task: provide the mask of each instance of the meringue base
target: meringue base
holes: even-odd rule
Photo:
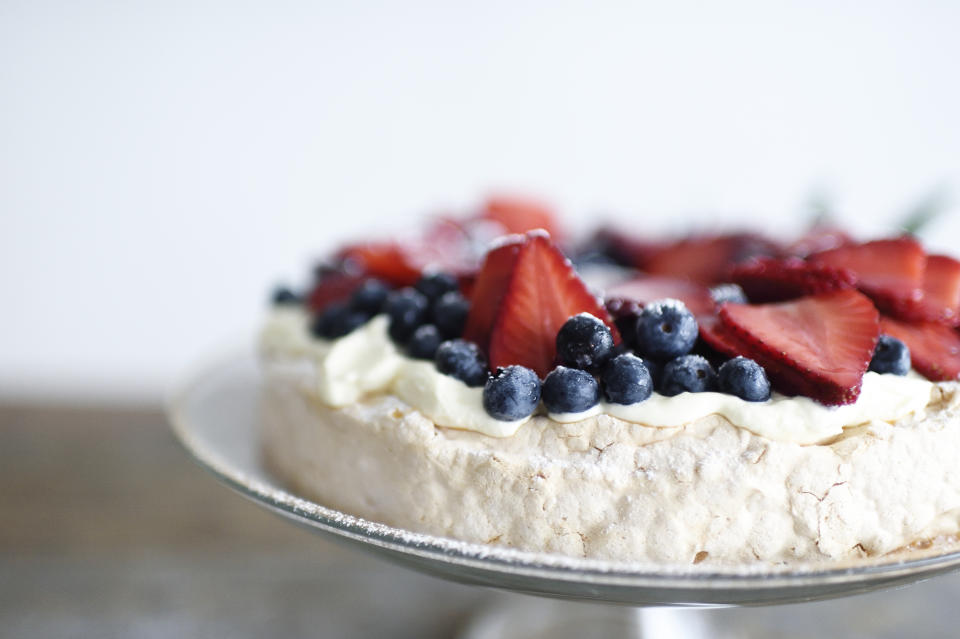
[[[567,424],[536,416],[511,437],[499,439],[477,433],[438,427],[416,410],[392,395],[375,395],[340,409],[320,404],[297,373],[285,374],[268,368],[262,399],[262,449],[268,467],[297,492],[337,510],[400,528],[472,542],[608,560],[737,564],[830,561],[885,554],[911,544],[960,531],[960,392],[957,384],[937,384],[926,412],[893,423],[875,422],[852,428],[828,444],[804,445],[761,438],[715,414],[678,428],[650,428],[602,415]]]

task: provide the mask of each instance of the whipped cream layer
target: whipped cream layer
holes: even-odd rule
[[[309,317],[301,308],[275,308],[261,334],[261,347],[267,359],[285,362],[292,356],[301,364],[312,367],[315,374],[303,375],[304,390],[329,407],[343,407],[373,393],[390,393],[409,404],[439,426],[476,432],[495,437],[512,437],[526,420],[502,421],[490,417],[482,406],[482,388],[473,388],[456,379],[438,372],[430,361],[414,360],[402,354],[388,337],[388,317],[380,315],[341,339],[326,340],[313,337],[308,330]],[[767,402],[748,402],[734,396],[720,393],[683,393],[672,398],[655,393],[644,402],[628,405],[602,403],[583,413],[548,415],[553,421],[564,423],[575,422],[606,413],[621,420],[653,428],[675,428],[717,414],[736,426],[768,439],[805,445],[824,442],[844,433],[842,429],[874,422],[892,422],[911,414],[921,415],[931,400],[934,384],[921,378],[866,373],[861,394],[856,404],[830,408],[806,397],[787,397],[776,393]]]

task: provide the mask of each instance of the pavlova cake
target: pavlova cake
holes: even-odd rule
[[[960,261],[927,253],[912,236],[858,242],[834,229],[817,228],[793,243],[775,242],[753,234],[725,234],[653,241],[607,230],[579,244],[562,231],[550,211],[535,203],[496,198],[471,217],[436,219],[414,239],[348,245],[317,269],[315,281],[303,295],[280,289],[261,336],[263,453],[270,469],[295,490],[329,507],[396,527],[468,541],[594,558],[679,563],[809,562],[874,556],[959,533],[960,524]]]

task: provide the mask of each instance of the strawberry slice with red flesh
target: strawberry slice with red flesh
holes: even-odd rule
[[[549,206],[535,200],[509,196],[493,196],[488,199],[485,206],[481,217],[498,223],[507,234],[513,234],[524,233],[531,230],[542,229],[548,232],[553,238],[562,238],[563,230],[556,216]]]
[[[752,257],[777,254],[781,249],[767,239],[753,234],[738,233],[733,234],[703,237],[695,237],[680,241],[661,250],[647,260],[646,269],[651,274],[678,277],[708,285],[727,281],[730,269],[736,264]]]
[[[757,349],[746,342],[739,339],[734,331],[724,325],[718,316],[706,316],[698,319],[700,339],[712,350],[725,358],[734,358],[738,356],[742,356],[761,361],[756,353]],[[819,386],[802,378],[798,378],[790,367],[778,361],[772,359],[765,362],[764,367],[770,380],[775,384],[775,388],[785,394],[799,395],[811,397],[819,397],[821,393]],[[778,384],[782,380],[787,380],[785,387]]]
[[[755,258],[732,268],[731,281],[741,286],[750,301],[756,303],[778,302],[832,291],[854,288],[858,279],[852,271],[825,265],[813,264],[797,258],[792,258],[781,260],[773,258]]]
[[[693,314],[698,316],[713,313],[715,305],[708,288],[700,284],[685,279],[662,276],[644,275],[610,286],[605,293],[605,298],[630,300],[642,305],[655,301],[670,298],[681,300]]]
[[[846,268],[854,272],[858,279],[858,288],[872,298],[880,309],[892,315],[910,317],[916,314],[916,310],[923,298],[924,274],[927,257],[920,243],[912,237],[880,240],[838,248],[812,255],[808,260],[814,264],[838,268]]]
[[[724,304],[719,311],[720,323],[742,350],[742,354],[755,360],[765,368],[774,388],[787,395],[804,395],[828,405],[852,404],[860,394],[862,379],[872,358],[879,334],[879,318],[877,310],[869,299],[855,290],[842,290],[803,298],[794,301],[759,305]]]
[[[960,262],[950,257],[938,255],[930,255],[927,259],[923,282],[923,299],[917,319],[938,322],[954,326],[960,323]]]
[[[586,246],[610,255],[617,263],[640,270],[645,270],[651,258],[664,250],[667,244],[661,241],[655,241],[634,237],[618,229],[607,227],[599,230],[586,242]]]
[[[409,286],[415,283],[421,275],[421,271],[411,260],[408,252],[399,242],[374,242],[348,246],[338,253],[337,257],[354,263],[358,269],[368,276],[377,278],[397,287]]]
[[[505,292],[500,302],[490,339],[488,351],[490,364],[493,370],[515,364],[530,368],[543,378],[553,368],[556,358],[556,336],[563,324],[572,316],[582,313],[588,313],[604,321],[612,331],[615,343],[620,341],[619,334],[602,303],[592,294],[576,273],[571,263],[545,234],[533,233],[527,235],[518,252]]]
[[[313,313],[319,313],[331,304],[347,300],[366,278],[363,274],[334,272],[325,275],[314,287],[307,298],[306,305]]]
[[[730,330],[723,325],[717,315],[698,317],[699,336],[704,343],[719,354],[729,358],[745,355],[747,349]]]
[[[527,239],[521,235],[505,236],[489,250],[473,285],[471,296],[471,307],[464,330],[464,339],[475,343],[485,350],[488,349],[491,333],[521,250]]]
[[[910,324],[884,316],[880,321],[881,332],[896,338],[905,343],[910,350],[913,368],[929,379],[935,381],[952,381],[960,379],[960,335],[951,327],[931,322]]]
[[[462,227],[452,221],[440,218],[436,220],[420,236],[400,241],[386,241],[365,243],[348,246],[338,253],[337,257],[351,261],[366,275],[380,279],[396,287],[410,286],[416,282],[424,271],[441,271],[469,279],[477,269],[478,261],[469,237]]]

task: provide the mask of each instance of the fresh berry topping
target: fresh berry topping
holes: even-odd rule
[[[904,376],[909,372],[911,365],[911,357],[909,348],[899,339],[884,334],[879,337],[874,354],[869,366],[870,371],[878,373]]]
[[[878,314],[870,300],[855,290],[842,290],[775,304],[753,305],[724,304],[719,311],[720,330],[715,326],[703,331],[705,339],[711,346],[730,356],[743,355],[756,361],[765,369],[775,389],[787,395],[804,395],[829,405],[853,403],[859,395],[863,376],[871,360],[879,333]]]
[[[589,250],[580,252],[571,257],[571,260],[578,272],[593,269],[606,269],[609,267],[617,267],[619,265],[615,258],[602,251]]]
[[[537,407],[541,397],[541,381],[533,370],[515,365],[500,369],[485,382],[482,398],[484,409],[493,418],[505,421],[513,421],[529,417]]]
[[[439,372],[454,377],[472,387],[483,386],[489,376],[487,363],[482,353],[476,344],[460,339],[442,342],[437,349],[434,361]]]
[[[682,301],[695,316],[712,313],[715,305],[709,289],[703,285],[680,278],[664,276],[643,275],[614,285],[607,288],[606,295],[607,299],[618,298],[631,300],[643,305],[665,299],[676,299]]]
[[[718,370],[718,387],[721,392],[737,396],[747,401],[756,402],[762,402],[770,399],[770,384],[764,370],[756,361],[743,357],[737,357],[723,363]]]
[[[927,259],[924,275],[923,286],[924,295],[920,315],[917,319],[939,322],[954,325],[960,324],[960,262],[952,258],[938,255],[930,255]]]
[[[708,285],[725,281],[732,265],[757,256],[774,255],[779,252],[779,247],[763,237],[752,234],[730,234],[717,236],[695,237],[677,242],[657,252],[646,261],[645,270],[651,274],[678,277]]]
[[[642,304],[632,300],[621,298],[611,298],[606,300],[605,307],[608,312],[613,319],[614,323],[624,342],[633,349],[636,344],[636,322],[642,310]]]
[[[350,271],[337,270],[328,272],[321,278],[317,282],[307,298],[307,306],[314,314],[319,313],[331,304],[347,301],[355,290],[362,284],[365,278],[361,275]]]
[[[366,313],[355,311],[345,304],[339,303],[329,305],[324,311],[314,317],[310,326],[311,333],[315,336],[329,339],[333,339],[345,336],[368,321],[370,317]]]
[[[642,360],[648,371],[651,377],[654,389],[658,388],[663,375],[664,364],[658,361],[647,359]]]
[[[422,276],[415,284],[415,288],[428,298],[428,300],[432,302],[438,299],[444,294],[453,291],[459,291],[459,285],[456,277],[447,273],[438,272]]]
[[[566,366],[588,370],[592,370],[600,366],[609,359],[613,352],[614,344],[610,329],[601,321],[595,317],[586,313],[581,313],[570,318],[564,323],[556,337],[556,348],[560,361]]]
[[[643,270],[652,257],[665,248],[665,243],[657,241],[651,241],[635,237],[618,229],[612,228],[600,228],[586,243],[584,251],[600,252],[608,256],[617,264]]]
[[[534,232],[511,240],[490,252],[478,277],[465,330],[465,337],[488,347],[491,365],[498,368],[516,364],[531,368],[539,375],[546,375],[553,365],[556,355],[556,336],[566,319],[581,313],[589,313],[612,325],[607,312],[574,271],[570,263],[546,235]],[[615,343],[619,341],[618,333],[611,331]]]
[[[646,305],[638,318],[636,326],[637,345],[643,355],[653,359],[669,359],[689,353],[696,341],[698,332],[697,322],[693,315],[681,301],[669,299]]]
[[[735,266],[731,274],[731,280],[741,287],[749,300],[756,303],[776,302],[838,290],[854,288],[857,282],[857,277],[852,271],[823,264],[812,264],[796,258],[782,260],[771,258],[757,258]]]
[[[600,396],[599,385],[592,375],[585,371],[562,366],[558,366],[547,375],[543,382],[542,397],[547,411],[554,414],[575,413],[586,411],[597,404]]]
[[[389,293],[383,309],[390,316],[389,334],[398,343],[405,343],[413,333],[426,319],[428,308],[428,301],[421,293],[412,288],[405,288]]]
[[[554,237],[562,237],[562,230],[554,214],[549,207],[539,202],[514,197],[500,196],[488,198],[482,217],[487,220],[497,222],[507,234],[514,233],[523,233],[536,229],[544,229]]]
[[[713,351],[725,358],[733,358],[743,354],[746,350],[733,333],[722,324],[717,316],[700,317],[699,323],[699,335],[702,341]],[[649,364],[651,360],[646,360]]]
[[[732,283],[723,283],[710,288],[709,293],[715,305],[719,305],[725,303],[736,303],[745,304],[749,302],[744,291],[739,285]]]
[[[450,339],[462,336],[468,314],[470,310],[470,303],[460,292],[452,291],[444,294],[433,303],[431,310],[431,318],[444,337]]]
[[[350,263],[364,275],[378,278],[393,286],[399,287],[415,285],[423,272],[445,272],[460,276],[470,275],[476,270],[478,257],[471,238],[461,224],[455,221],[441,218],[435,220],[419,234],[403,240],[362,243],[345,247],[335,256],[343,263]]]
[[[642,402],[650,396],[653,390],[653,380],[648,368],[642,359],[630,353],[625,353],[617,356],[611,360],[604,366],[601,378],[603,391],[605,399],[611,403],[627,405]]]
[[[437,350],[443,339],[436,326],[429,324],[425,324],[420,326],[414,331],[407,344],[407,354],[413,359],[434,360]]]
[[[684,392],[706,392],[716,390],[717,384],[717,374],[706,359],[698,355],[684,355],[667,362],[663,370],[659,391],[666,396],[674,396]]]
[[[525,237],[519,235],[510,237],[500,242],[487,253],[484,262],[475,282],[471,298],[471,308],[464,330],[464,338],[488,348],[494,324],[513,274],[520,253],[526,243]]]
[[[859,289],[871,297],[880,309],[895,316],[909,316],[915,307],[922,302],[924,271],[927,259],[919,242],[909,236],[895,239],[880,240],[838,248],[812,255],[809,260],[812,264],[850,270],[856,275]]]
[[[375,315],[381,312],[385,303],[390,290],[388,286],[379,280],[371,278],[363,282],[352,294],[350,304],[353,309],[367,313],[371,315]]]
[[[275,305],[295,305],[300,304],[302,300],[299,295],[298,295],[288,288],[283,286],[279,286],[274,291],[272,297],[272,303]]]
[[[378,278],[395,286],[409,286],[415,283],[420,276],[420,271],[410,258],[408,250],[398,242],[391,241],[360,244],[346,247],[339,254],[340,258],[354,263],[365,274]]]
[[[951,381],[960,379],[960,333],[947,326],[936,323],[923,323],[909,324],[883,316],[880,321],[882,333],[900,339],[909,349],[913,368],[929,379],[935,381]]]

